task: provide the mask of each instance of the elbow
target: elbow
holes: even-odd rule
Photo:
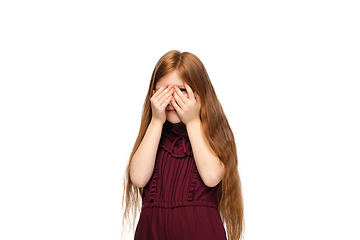
[[[135,178],[135,179],[132,178],[131,180],[132,184],[136,186],[137,187],[142,188],[146,186],[147,184],[148,183],[143,180]]]
[[[206,186],[211,188],[217,186],[220,182],[223,179],[219,178],[206,178],[208,179],[204,179],[203,181]]]
[[[204,176],[203,180],[204,184],[208,187],[214,187],[218,185],[222,180],[225,174],[225,168],[223,163],[221,163],[221,167],[216,171],[211,174]]]
[[[149,180],[150,179],[145,179],[145,178],[139,175],[133,174],[130,173],[130,177],[131,183],[137,187],[142,188],[146,186]]]
[[[220,178],[220,181],[207,181],[205,182],[204,180],[204,184],[208,187],[214,187],[218,185],[221,180]]]

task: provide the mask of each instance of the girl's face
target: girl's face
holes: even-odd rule
[[[177,72],[178,71],[174,71],[170,73],[169,73],[161,78],[156,84],[155,89],[155,91],[159,91],[157,90],[162,86],[167,83],[167,84],[176,85],[182,92],[188,98],[189,98],[188,94],[184,85],[184,82],[180,77]],[[171,103],[168,104],[165,109],[166,113],[166,120],[174,124],[176,123],[180,123],[181,122],[180,118]],[[173,110],[174,111],[169,111],[169,110]],[[171,98],[175,99],[174,97]]]

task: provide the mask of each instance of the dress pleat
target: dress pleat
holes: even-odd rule
[[[210,240],[226,240],[226,234],[218,209],[219,200],[221,195],[221,182],[216,186],[211,188],[206,186],[203,182],[198,172],[192,151],[190,141],[186,133],[179,133],[170,122],[166,121],[164,124],[155,163],[153,175],[147,185],[143,188],[142,207],[138,224],[135,233],[135,240]]]

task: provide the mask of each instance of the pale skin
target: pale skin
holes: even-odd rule
[[[161,136],[162,126],[167,119],[174,124],[180,121],[185,124],[187,133],[190,141],[196,165],[200,176],[206,186],[213,187],[217,185],[223,178],[225,173],[225,169],[224,165],[210,146],[205,136],[200,119],[200,98],[197,93],[192,90],[178,75],[175,71],[163,77],[163,81],[159,81],[157,85],[157,92],[154,91],[151,98],[152,118],[144,137],[138,149],[134,155],[130,167],[130,177],[132,182],[135,186],[142,187],[146,186],[152,175],[154,169],[156,154]],[[175,109],[176,113],[169,113],[164,110]],[[159,84],[163,84],[159,88],[158,87]],[[186,93],[181,92],[186,89]]]

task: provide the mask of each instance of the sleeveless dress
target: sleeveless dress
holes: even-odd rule
[[[207,187],[203,182],[197,170],[189,139],[187,133],[181,133],[176,130],[170,122],[166,121],[164,124],[155,163],[153,175],[148,183],[143,189],[142,202],[142,206],[138,224],[135,233],[135,240],[222,240],[226,240],[226,233],[218,209],[219,199],[221,195],[221,182],[215,187]]]

